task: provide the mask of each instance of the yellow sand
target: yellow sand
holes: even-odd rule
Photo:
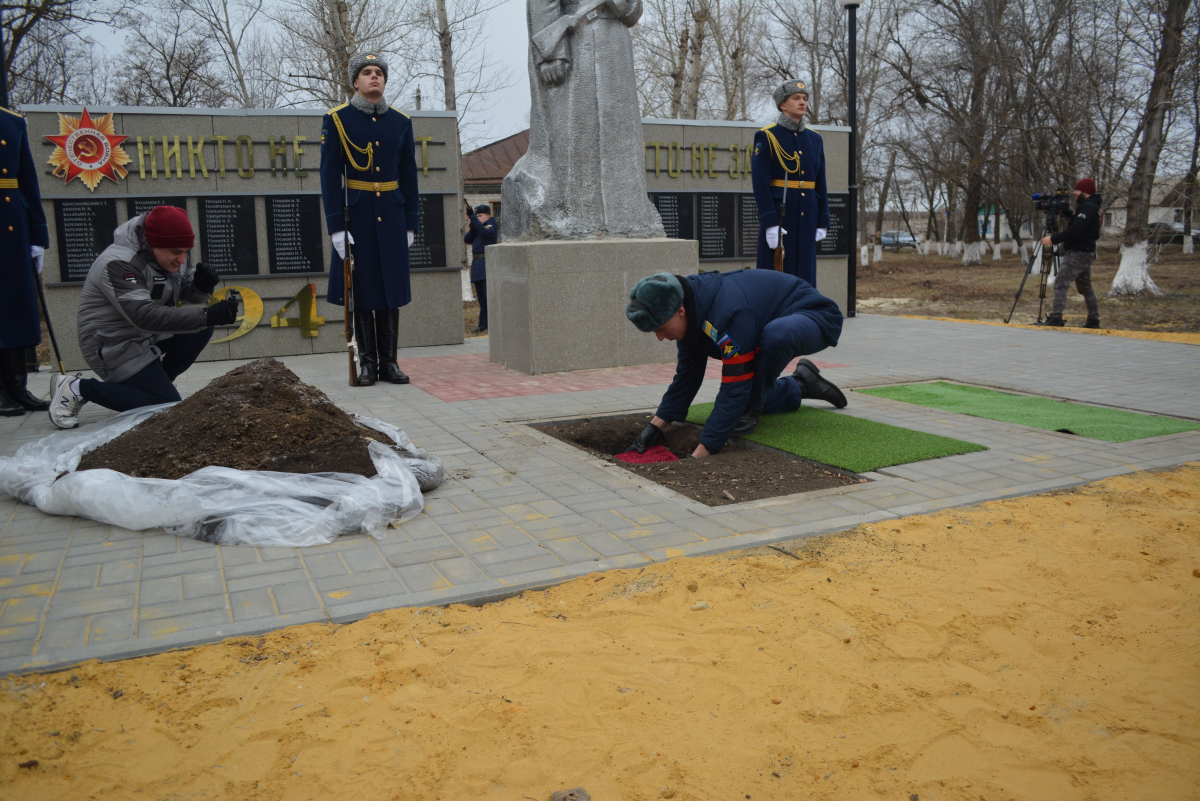
[[[896,315],[912,319],[920,319],[951,322],[1001,326],[1022,329],[1064,333],[1078,333],[1121,337],[1195,345],[1200,345],[1200,333],[1187,333],[1140,331],[1109,329],[1088,329],[1080,327],[1052,327],[1017,324],[1006,324],[1000,321],[962,319],[958,318],[914,315]]]
[[[487,607],[389,611],[348,626],[308,625],[270,635],[117,663],[90,663],[62,673],[8,678],[0,698],[0,797],[7,799],[547,799],[553,790],[583,785],[595,799],[910,799],[1195,799],[1200,791],[1200,577],[1200,466],[1114,479],[1084,489],[865,526],[846,534],[793,543],[800,560],[766,549],[592,576]]]

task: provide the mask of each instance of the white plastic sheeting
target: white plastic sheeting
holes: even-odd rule
[[[137,531],[162,526],[168,533],[217,543],[262,546],[306,546],[327,543],[344,534],[364,532],[381,538],[390,522],[409,520],[423,510],[422,490],[434,489],[443,477],[443,465],[437,457],[415,447],[402,430],[382,421],[355,415],[356,422],[389,435],[404,454],[375,441],[369,444],[369,452],[378,474],[372,478],[342,473],[300,474],[207,467],[176,480],[136,478],[108,469],[76,471],[83,455],[122,434],[170,404],[133,410],[79,429],[59,432],[21,447],[14,457],[0,457],[0,490],[50,514],[79,516]]]

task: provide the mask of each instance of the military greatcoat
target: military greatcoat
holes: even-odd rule
[[[410,117],[391,107],[383,113],[365,113],[347,103],[332,110],[323,117],[320,176],[327,229],[331,235],[345,229],[343,203],[349,204],[349,229],[354,241],[351,246],[354,259],[354,300],[356,309],[374,312],[407,306],[411,299],[407,233],[419,230],[418,188],[414,133]],[[334,251],[331,257],[328,302],[341,305],[344,300],[343,259]],[[343,188],[343,176],[348,180],[348,189]]]
[[[24,117],[0,107],[0,198],[0,273],[0,349],[23,348],[36,345],[41,341],[36,289],[35,272],[31,257],[31,245],[49,246],[47,224],[41,203],[37,171],[31,152]]]
[[[830,223],[823,142],[819,134],[806,128],[796,133],[776,123],[756,132],[751,160],[753,190],[759,214],[759,229],[756,266],[761,269],[774,269],[774,250],[766,243],[765,230],[778,224],[788,232],[781,236],[785,249],[784,271],[816,286],[816,229],[829,229]],[[786,219],[781,219],[780,214],[786,182]]]

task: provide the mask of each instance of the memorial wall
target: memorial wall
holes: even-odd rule
[[[758,211],[754,201],[749,159],[755,132],[762,128],[762,123],[677,120],[645,118],[643,124],[648,193],[658,209],[668,237],[698,240],[700,269],[725,271],[755,266],[758,230]],[[848,298],[848,258],[850,251],[848,176],[849,128],[837,126],[808,126],[822,136],[825,152],[831,223],[827,238],[818,244],[817,290],[836,301],[845,314]]]
[[[342,308],[325,302],[327,274],[332,247],[325,229],[318,174],[323,110],[261,110],[179,109],[34,105],[24,107],[35,161],[41,166],[40,187],[51,236],[42,271],[52,318],[67,369],[85,369],[76,340],[76,312],[82,284],[95,257],[111,243],[114,228],[160,203],[185,208],[198,237],[191,259],[212,265],[223,278],[220,290],[236,286],[243,296],[245,315],[234,325],[218,331],[201,357],[202,361],[345,351]],[[459,252],[459,166],[455,112],[411,112],[416,140],[421,225],[411,252],[413,302],[401,310],[400,347],[459,343],[463,341],[460,265],[447,257]]]

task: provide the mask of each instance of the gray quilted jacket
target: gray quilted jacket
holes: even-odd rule
[[[113,244],[104,250],[91,266],[83,289],[78,312],[78,339],[85,360],[103,381],[118,383],[127,380],[163,354],[156,344],[174,334],[191,333],[207,327],[204,306],[177,306],[177,301],[195,304],[207,303],[209,295],[192,289],[195,269],[189,258],[176,274],[170,274],[160,269],[144,237],[145,214],[133,218],[115,230]]]

